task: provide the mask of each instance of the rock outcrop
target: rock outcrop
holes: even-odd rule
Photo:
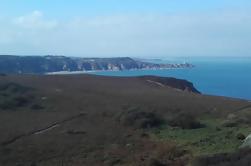
[[[142,76],[141,79],[143,79],[149,83],[156,86],[163,87],[168,87],[173,88],[179,90],[195,93],[201,94],[200,93],[194,86],[193,83],[190,82],[186,80],[179,79],[167,77],[149,76]]]

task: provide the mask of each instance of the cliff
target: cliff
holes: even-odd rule
[[[18,73],[23,74],[41,74],[53,72],[68,71],[103,71],[110,70],[114,71],[127,70],[152,69],[156,69],[179,68],[189,68],[194,66],[190,64],[158,64],[139,61],[128,57],[112,58],[73,58],[62,56],[20,56],[0,55],[0,73],[9,73],[14,74]]]
[[[190,82],[186,80],[178,79],[169,77],[165,77],[149,76],[144,76],[140,77],[140,78],[147,81],[148,82],[153,84],[154,85],[161,87],[168,87],[173,88],[178,90],[190,92],[200,94],[200,92],[194,87],[193,83]]]

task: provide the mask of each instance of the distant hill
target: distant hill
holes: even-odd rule
[[[128,70],[151,69],[157,69],[178,68],[189,68],[194,66],[190,64],[160,64],[150,63],[132,59],[128,57],[108,58],[76,58],[61,56],[18,56],[4,55],[0,55],[0,73],[17,74],[15,73],[24,74],[43,74],[52,72],[69,71],[97,71],[104,70],[104,71],[108,70],[115,71]]]

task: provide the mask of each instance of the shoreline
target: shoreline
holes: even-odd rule
[[[145,71],[149,70],[150,71],[165,70],[176,70],[191,69],[195,67],[178,67],[176,68],[162,68],[150,69],[144,68],[146,69],[138,69],[122,70],[98,70],[82,71],[64,71],[52,72],[48,72],[44,74],[47,75],[62,75],[67,74],[65,75],[72,74],[84,74],[89,73],[104,72],[116,72],[131,71]]]

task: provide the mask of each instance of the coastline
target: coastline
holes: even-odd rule
[[[194,66],[192,67],[180,67],[174,68],[176,67],[168,68],[151,68],[137,69],[121,70],[97,70],[81,71],[64,71],[52,72],[48,72],[44,74],[47,75],[62,75],[67,74],[65,75],[72,74],[84,74],[89,73],[106,72],[115,72],[132,71],[149,71],[147,70],[151,71],[164,70],[177,70],[190,69],[194,68]]]

